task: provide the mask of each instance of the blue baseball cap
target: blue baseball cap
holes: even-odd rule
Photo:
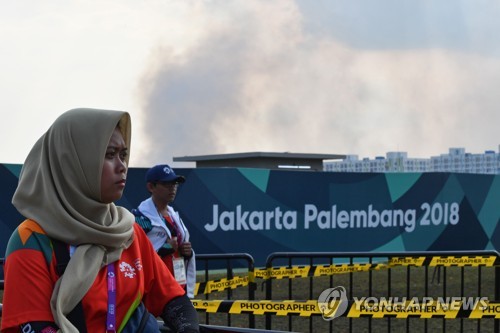
[[[154,166],[147,171],[146,176],[146,182],[170,182],[185,183],[185,177],[176,175],[173,169],[169,165],[163,164],[165,165],[158,165]]]

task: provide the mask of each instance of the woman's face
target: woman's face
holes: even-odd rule
[[[106,203],[111,203],[121,198],[126,182],[127,169],[126,158],[128,154],[128,147],[127,149],[123,136],[117,127],[111,137],[107,147],[101,177],[101,202]]]

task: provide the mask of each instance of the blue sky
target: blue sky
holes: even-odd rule
[[[259,0],[175,1],[143,0],[68,1],[56,0],[47,3],[31,0],[0,3],[0,77],[2,121],[0,125],[0,163],[22,163],[32,145],[59,114],[76,106],[129,110],[133,119],[131,166],[147,166],[157,163],[171,163],[172,156],[215,154],[254,151],[357,154],[361,157],[383,156],[387,151],[407,151],[410,157],[428,157],[447,152],[449,147],[465,147],[468,152],[498,151],[498,132],[500,96],[497,91],[500,78],[500,3],[496,1],[421,0],[409,1]]]
[[[471,42],[478,41],[478,34],[488,33],[488,22],[477,22],[477,19],[484,20],[489,18],[482,14],[481,6],[477,6],[470,1],[431,1],[427,0],[417,1],[382,0],[377,1],[298,1],[299,5],[306,16],[305,24],[312,33],[318,33],[341,41],[354,48],[379,50],[380,49],[422,49],[433,47],[466,50]],[[496,6],[488,6],[491,10]],[[495,18],[489,13],[491,19]]]

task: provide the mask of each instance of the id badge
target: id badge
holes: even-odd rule
[[[172,258],[173,260],[174,275],[176,280],[179,284],[183,285],[187,283],[185,266],[184,259],[182,258]]]

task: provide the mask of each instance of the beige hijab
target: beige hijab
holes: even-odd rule
[[[122,251],[132,243],[134,216],[124,208],[100,202],[100,188],[102,168],[106,150],[113,131],[118,124],[127,145],[130,149],[131,126],[130,117],[127,112],[93,109],[73,109],[62,114],[32,148],[22,168],[17,189],[11,201],[22,215],[38,222],[49,236],[77,247],[69,262],[65,272],[55,285],[51,301],[51,306],[55,321],[63,332],[79,332],[65,317],[84,296],[93,283],[101,267],[118,259]]]

